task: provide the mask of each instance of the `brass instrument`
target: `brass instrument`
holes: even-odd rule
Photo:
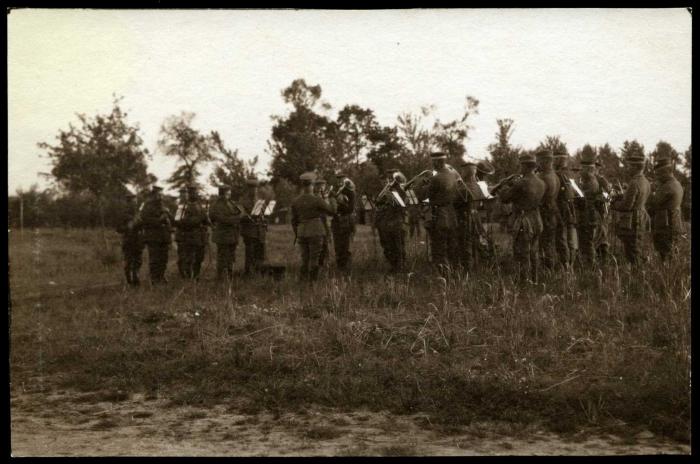
[[[433,177],[436,173],[436,172],[432,170],[425,170],[415,176],[404,184],[403,184],[402,188],[405,190],[409,189],[412,184],[418,180],[429,174]]]
[[[508,186],[521,179],[523,174],[515,173],[517,174],[512,174],[503,179],[493,186],[490,193],[495,196],[499,190],[504,187],[508,185]]]

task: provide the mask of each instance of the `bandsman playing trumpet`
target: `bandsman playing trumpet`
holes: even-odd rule
[[[401,186],[406,183],[406,178],[396,169],[387,169],[386,174],[386,185],[377,197],[375,201],[376,208],[375,223],[384,255],[389,264],[392,273],[400,272],[404,268],[406,257],[407,216],[406,195]]]
[[[460,161],[461,176],[458,180],[459,195],[457,197],[455,206],[457,215],[457,255],[458,263],[464,271],[471,271],[475,269],[478,262],[480,241],[486,239],[478,209],[479,200],[482,196],[476,175],[478,166],[476,160],[467,156]]]
[[[335,176],[339,183],[338,188],[332,195],[337,203],[337,209],[331,223],[331,227],[333,238],[337,267],[340,271],[349,272],[351,265],[351,256],[350,246],[355,230],[355,209],[356,191],[354,183],[349,179],[345,173],[341,171],[337,171]]]
[[[555,240],[557,252],[559,256],[560,264],[566,269],[571,269],[575,263],[578,252],[578,237],[577,226],[578,222],[575,205],[576,194],[571,183],[572,176],[569,167],[569,155],[564,151],[554,153],[554,168],[559,180],[559,191],[557,195],[558,217]]]

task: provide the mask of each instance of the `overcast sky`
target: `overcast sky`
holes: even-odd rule
[[[467,94],[480,100],[480,113],[472,121],[474,128],[466,145],[469,153],[482,158],[497,129],[496,118],[515,119],[513,143],[532,148],[547,135],[559,134],[572,152],[586,143],[620,147],[624,140],[636,138],[649,150],[662,138],[683,152],[691,142],[691,17],[685,9],[613,10],[566,10],[484,9],[478,10],[318,11],[177,11],[13,10],[8,17],[9,152],[8,157],[9,192],[41,181],[37,173],[51,170],[36,144],[41,141],[52,142],[58,131],[76,120],[75,113],[109,112],[113,93],[123,96],[130,121],[139,123],[146,146],[154,152],[160,125],[167,116],[186,110],[197,113],[194,126],[205,131],[218,130],[229,146],[238,148],[244,158],[260,155],[259,171],[264,172],[270,159],[265,151],[272,126],[270,115],[288,112],[279,92],[297,78],[322,86],[324,100],[333,105],[332,116],[347,103],[372,108],[381,124],[393,125],[399,113],[434,103],[441,121],[460,117]],[[150,168],[162,181],[172,172],[173,164],[156,153]]]

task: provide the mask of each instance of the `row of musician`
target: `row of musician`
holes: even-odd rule
[[[372,200],[363,195],[360,200],[364,210],[372,212],[374,225],[391,272],[403,272],[406,264],[406,243],[410,211],[422,211],[427,232],[430,260],[436,270],[444,274],[456,269],[471,273],[478,268],[480,260],[494,254],[493,236],[487,232],[483,219],[484,210],[495,199],[511,206],[507,226],[512,238],[513,256],[521,280],[536,282],[539,278],[541,260],[546,269],[570,269],[578,258],[584,266],[598,266],[610,260],[608,227],[611,209],[615,211],[614,232],[622,243],[627,260],[634,265],[640,262],[642,241],[651,231],[654,245],[663,261],[670,257],[683,230],[680,208],[684,190],[673,174],[673,159],[656,159],[654,189],[644,175],[645,158],[624,159],[628,177],[627,187],[613,186],[599,173],[595,156],[582,158],[578,184],[569,170],[569,155],[555,156],[547,149],[520,156],[521,171],[490,187],[483,179],[494,172],[488,162],[464,158],[456,170],[446,162],[446,155],[438,151],[431,155],[432,168],[408,180],[397,170],[387,170],[384,189]],[[239,232],[245,244],[245,274],[278,267],[264,266],[266,219],[275,204],[256,198],[257,181],[250,179],[248,193],[240,204],[231,200],[228,187],[220,187],[218,197],[207,211],[198,200],[196,188],[188,189],[188,197],[173,219],[162,205],[158,187],[137,214],[127,216],[123,234],[127,281],[138,285],[138,270],[144,242],[149,248],[149,264],[152,282],[163,281],[171,226],[175,224],[178,247],[178,267],[182,277],[198,279],[207,241],[206,226],[212,225],[214,242],[217,246],[217,274],[219,278],[231,277]],[[343,172],[336,173],[337,188],[327,188],[326,181],[311,172],[301,175],[302,192],[292,203],[292,224],[302,260],[301,279],[314,281],[327,260],[332,242],[338,270],[348,272],[351,266],[351,244],[355,229],[355,185]]]

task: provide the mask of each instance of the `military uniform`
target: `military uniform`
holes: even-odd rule
[[[255,192],[258,183],[257,179],[250,178],[246,182],[253,190],[248,191],[241,202],[242,206],[247,214],[241,220],[241,234],[243,238],[245,247],[245,257],[244,270],[245,274],[259,271],[265,260],[265,244],[267,228],[267,224],[264,215],[251,216],[252,211],[258,198]]]
[[[640,167],[629,181],[623,196],[615,201],[612,206],[617,212],[616,232],[623,245],[625,254],[630,263],[637,265],[640,261],[640,249],[645,235],[649,229],[649,217],[645,207],[650,191],[650,183],[643,173],[642,167],[644,163],[643,154],[626,158],[627,164]]]
[[[578,250],[578,236],[577,227],[578,221],[575,204],[576,195],[570,183],[571,176],[567,169],[568,155],[564,154],[556,154],[555,159],[559,164],[555,167],[555,171],[559,179],[559,190],[556,200],[558,213],[555,240],[556,249],[559,256],[560,264],[566,268],[574,265]]]
[[[457,217],[454,205],[457,195],[457,175],[444,164],[436,169],[436,173],[429,181],[427,189],[431,215],[429,223],[429,228],[431,252],[431,257],[433,265],[443,270],[445,265],[456,264],[457,258],[455,252],[457,248]],[[433,160],[446,160],[446,154],[437,152],[430,155]]]
[[[612,187],[607,179],[598,173],[596,173],[596,178],[601,191],[602,200],[600,208],[601,216],[601,220],[596,241],[596,255],[601,263],[607,262],[610,254],[609,229],[610,214],[609,207],[612,191]],[[598,160],[595,167],[600,168],[600,162]]]
[[[350,246],[355,230],[355,217],[354,213],[356,196],[355,187],[351,180],[341,173],[336,173],[336,177],[341,180],[341,185],[340,189],[336,195],[337,206],[336,213],[333,217],[331,224],[337,268],[343,271],[349,271],[351,264],[351,256]]]
[[[542,252],[543,262],[544,266],[548,269],[553,269],[557,261],[557,251],[556,246],[557,228],[560,215],[557,200],[561,187],[561,181],[556,172],[552,169],[551,163],[553,158],[552,152],[547,149],[542,149],[537,152],[536,157],[537,161],[543,164],[538,176],[545,183],[545,191],[540,208],[540,214],[542,219],[543,229],[540,241],[540,248]]]
[[[148,249],[149,265],[149,272],[152,283],[157,283],[165,281],[165,273],[167,266],[169,249],[171,242],[171,230],[172,218],[170,213],[162,203],[159,187],[154,187],[152,196],[147,200],[143,204],[140,211],[140,219],[139,223],[143,230],[143,235],[144,241]]]
[[[309,191],[298,195],[294,200],[291,207],[292,211],[292,225],[300,248],[302,263],[300,276],[302,280],[316,280],[319,272],[319,259],[323,241],[326,231],[321,221],[321,214],[335,214],[335,206]],[[313,173],[305,173],[302,177],[302,181],[307,187],[312,184],[314,177]]]
[[[543,228],[539,209],[546,189],[545,183],[533,172],[527,172],[521,176],[510,186],[505,187],[499,195],[502,202],[512,203],[513,209],[509,221],[509,229],[513,239],[513,247],[514,257],[519,269],[519,276],[521,280],[529,279],[534,282],[538,281],[539,267],[539,241]],[[524,154],[520,156],[521,164],[531,164],[534,168],[535,159],[531,154]]]
[[[133,201],[134,197],[131,195],[127,197],[130,201],[121,212],[118,225],[117,230],[122,236],[122,251],[124,259],[124,270],[126,278],[128,284],[136,286],[140,285],[139,273],[142,261],[143,250],[145,246],[143,238],[143,232],[138,224],[138,209],[136,205]]]
[[[178,216],[175,221],[176,227],[179,235],[178,252],[181,263],[181,267],[182,277],[198,279],[204,255],[207,237],[206,230],[208,220],[205,209],[202,206],[197,198],[195,188],[188,190],[188,202],[181,211],[178,211]]]
[[[457,218],[456,241],[456,257],[461,268],[466,271],[475,269],[479,260],[481,243],[485,235],[479,210],[482,196],[476,177],[476,161],[466,157],[461,163],[461,167],[467,169],[463,181],[458,184],[458,191],[455,202],[455,210]]]
[[[406,239],[408,231],[405,205],[407,200],[401,189],[395,185],[393,176],[391,182],[376,199],[375,226],[377,230],[384,255],[390,266],[392,272],[400,272],[404,267],[406,259]],[[396,192],[402,200],[403,206],[394,198],[392,192]],[[397,173],[397,170],[389,170],[389,174]]]
[[[186,259],[184,249],[186,248],[181,244],[183,240],[183,230],[177,227],[177,223],[178,219],[182,214],[188,202],[187,191],[186,187],[179,188],[179,195],[177,208],[174,214],[173,221],[174,225],[176,226],[174,235],[174,239],[176,243],[177,263],[178,272],[181,278],[185,278],[185,268],[184,264]]]
[[[671,255],[676,241],[683,231],[681,212],[681,206],[683,198],[683,189],[680,183],[673,174],[672,159],[664,158],[656,161],[655,170],[658,180],[648,202],[647,206],[651,216],[651,227],[654,246],[663,261],[667,260]]]
[[[591,266],[596,263],[596,247],[600,234],[600,229],[603,223],[605,203],[603,186],[600,184],[599,179],[594,172],[595,158],[595,152],[587,152],[582,155],[581,164],[583,168],[580,179],[581,189],[585,197],[577,202],[578,208],[577,213],[579,221],[579,231],[581,258],[587,265]]]
[[[330,251],[331,232],[327,213],[323,212],[320,216],[321,221],[325,232],[322,243],[321,252],[319,258],[319,266],[322,267],[328,262]],[[327,184],[325,180],[321,179],[314,180],[315,192],[316,195],[323,199],[323,191]]]
[[[220,187],[218,197],[209,209],[209,216],[214,228],[212,236],[213,240],[217,247],[217,279],[223,279],[225,275],[229,280],[233,275],[236,249],[240,232],[240,225],[242,214],[240,209],[233,201],[226,197],[228,191],[228,187]]]

